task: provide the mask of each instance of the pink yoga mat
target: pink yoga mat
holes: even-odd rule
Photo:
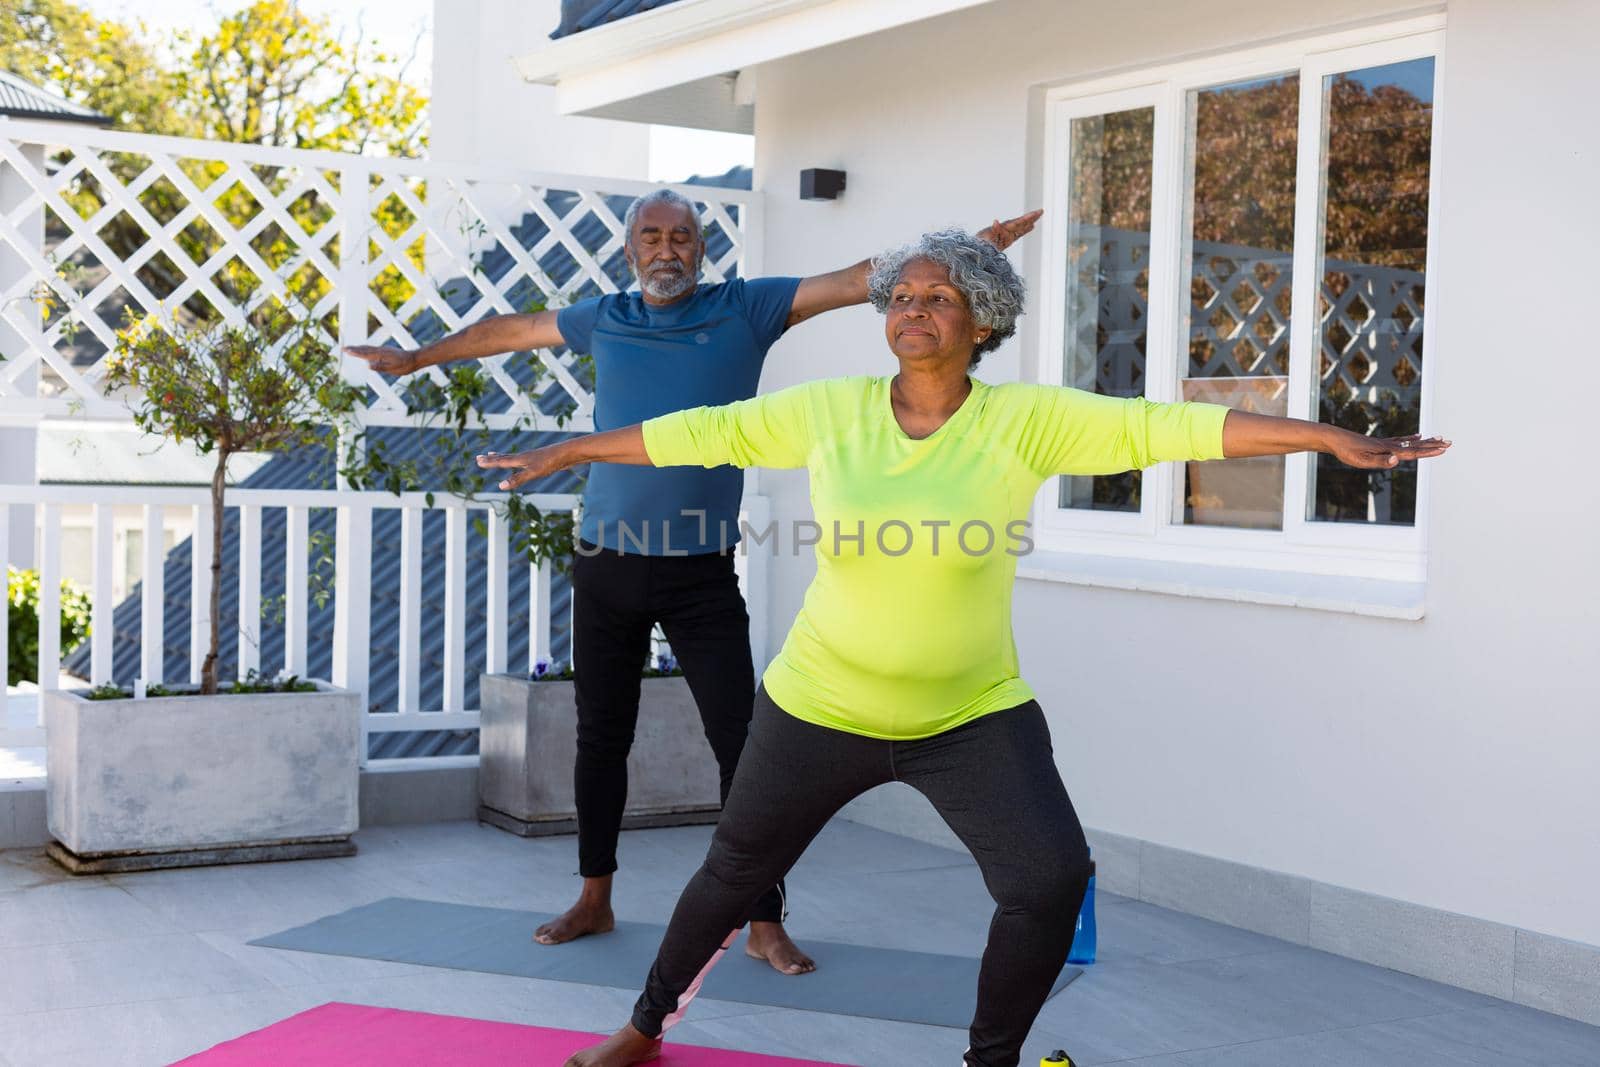
[[[559,1067],[569,1055],[600,1040],[596,1034],[331,1002],[217,1046],[178,1062],[193,1067],[386,1067],[402,1064],[412,1067]],[[651,1067],[847,1067],[842,1065],[669,1043]]]

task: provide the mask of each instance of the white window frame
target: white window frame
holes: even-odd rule
[[[1144,395],[1155,401],[1178,400],[1179,367],[1188,350],[1178,337],[1184,236],[1187,96],[1190,91],[1279,74],[1300,74],[1288,415],[1314,420],[1312,379],[1322,234],[1320,222],[1325,76],[1426,57],[1435,60],[1427,246],[1428,306],[1439,307],[1438,210],[1445,16],[1437,14],[1059,86],[1046,95],[1043,244],[1037,382],[1065,385],[1067,204],[1072,120],[1148,106],[1154,109],[1150,262]],[[1425,582],[1430,464],[1419,464],[1415,525],[1400,527],[1309,521],[1305,518],[1310,455],[1287,458],[1282,531],[1184,525],[1171,519],[1180,465],[1166,462],[1144,472],[1139,513],[1060,508],[1058,478],[1047,480],[1036,501],[1034,518],[1037,546],[1050,554],[1151,561],[1171,575],[1173,566],[1353,577],[1400,583]],[[1429,432],[1439,366],[1434,357],[1438,324],[1429,321],[1423,340],[1422,431]]]

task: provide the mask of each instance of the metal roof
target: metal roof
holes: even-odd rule
[[[373,515],[368,707],[376,712],[397,711],[400,562],[400,514],[395,509],[380,509]],[[190,667],[191,542],[185,539],[167,554],[164,575],[164,677],[176,681],[188,680]],[[478,677],[485,662],[487,632],[486,539],[469,523],[466,550],[466,707],[478,705]],[[328,452],[309,448],[275,456],[237,484],[252,489],[333,488],[334,473]],[[238,536],[236,511],[225,515],[219,624],[219,678],[235,677],[238,663]],[[473,730],[369,734],[369,757],[388,758],[477,753],[478,739]],[[443,705],[444,605],[425,593],[420,616],[421,669],[419,702],[428,709]],[[113,680],[130,686],[140,667],[141,584],[113,612]],[[286,554],[283,509],[267,508],[262,517],[260,572],[264,605],[284,594]],[[509,568],[507,661],[512,672],[526,669],[529,626],[529,567]],[[332,597],[322,606],[307,604],[308,676],[331,678],[335,603]],[[443,431],[380,427],[371,434],[394,462],[433,456],[443,444]],[[428,512],[423,519],[422,590],[435,592],[445,588],[444,513]],[[551,573],[551,658],[569,662],[570,588],[564,573]],[[269,612],[260,620],[259,666],[263,674],[276,674],[284,660],[284,623]],[[490,447],[505,452],[525,450],[568,436],[563,433],[498,433]],[[580,266],[559,244],[541,259],[540,266],[560,285],[574,277]],[[575,238],[592,253],[610,239],[610,229],[591,215],[573,229]],[[460,277],[440,286],[446,300],[460,314],[477,300],[472,281]],[[497,282],[517,261],[499,245],[479,258],[481,276]],[[751,170],[737,167],[722,175],[689,178],[687,184],[749,189]],[[428,310],[407,324],[416,340],[425,343],[445,334],[444,323]],[[526,249],[534,248],[547,232],[545,224],[530,212],[511,232]],[[564,472],[528,486],[528,492],[576,492],[582,483],[575,473]],[[309,518],[310,537],[334,539],[336,519],[331,509],[315,509]],[[87,679],[91,652],[87,641],[64,659],[64,671]],[[619,251],[602,266],[619,287],[630,283],[628,268]],[[731,246],[728,237],[715,229],[707,235],[708,257],[720,257]],[[544,394],[539,407],[553,413],[567,400],[557,386]],[[511,293],[514,306],[537,293],[525,278]],[[529,363],[513,360],[504,369],[520,380],[529,375]],[[608,206],[619,218],[626,212],[629,197],[607,197]],[[577,297],[597,295],[600,289],[591,282]],[[563,216],[572,204],[551,204]],[[443,485],[424,486],[443,493]],[[502,395],[497,407],[510,405]]]
[[[668,5],[676,0],[561,0],[561,24],[549,35],[553,39],[558,39],[639,13]]]
[[[110,125],[112,121],[110,117],[77,104],[33,84],[10,71],[0,70],[0,116],[86,123],[97,125]]]

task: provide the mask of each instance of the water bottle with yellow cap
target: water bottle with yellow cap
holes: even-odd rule
[[[1074,1063],[1066,1052],[1062,1050],[1055,1050],[1041,1060],[1040,1067],[1074,1067]]]

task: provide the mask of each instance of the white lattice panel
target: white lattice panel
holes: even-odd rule
[[[630,283],[621,258],[625,203],[653,186],[644,183],[557,177],[0,121],[0,163],[23,191],[0,206],[0,333],[7,343],[0,369],[0,408],[9,413],[126,418],[126,407],[102,391],[105,361],[128,314],[182,321],[217,319],[238,324],[255,313],[291,306],[315,320],[329,344],[392,344],[409,349],[489,315],[560,306]],[[500,356],[483,364],[491,386],[476,415],[485,426],[555,428],[552,399],[563,401],[573,429],[587,426],[593,404],[569,351]],[[703,267],[708,282],[753,268],[746,232],[756,209],[753,193],[680,186],[698,205],[712,250]],[[408,425],[404,386],[349,360],[346,374],[369,387],[368,425]]]

